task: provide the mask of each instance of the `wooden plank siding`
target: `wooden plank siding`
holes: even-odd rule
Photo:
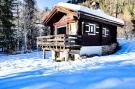
[[[84,21],[84,26],[83,29],[84,29],[82,39],[84,41],[82,43],[83,46],[99,46],[100,44],[99,28],[96,28],[99,27],[98,23],[95,23],[90,21]],[[92,28],[91,30],[90,28]],[[89,27],[90,26],[90,27]],[[92,30],[93,30],[93,31]],[[92,31],[92,32],[91,32]]]
[[[90,14],[84,12],[78,11],[74,11],[67,8],[61,7],[55,7],[44,21],[44,24],[50,27],[51,33],[49,36],[43,37],[38,37],[37,40],[37,45],[41,47],[46,50],[62,51],[67,50],[77,50],[81,48],[83,46],[99,46],[110,45],[114,43],[117,43],[117,26],[122,25],[119,23],[117,23],[101,17]],[[76,27],[72,26],[75,25]]]
[[[98,46],[105,45],[109,45],[113,43],[116,43],[117,41],[117,27],[115,26],[110,25],[99,22],[94,21],[87,19],[80,19],[79,22],[79,27],[78,34],[81,35],[82,35],[81,45],[84,46]],[[93,24],[96,26],[95,29],[95,31],[96,29],[95,34],[93,34],[87,35],[89,34],[84,31],[88,30],[87,26],[86,28],[85,25],[90,24],[88,23]],[[104,33],[104,29],[105,27],[107,31],[106,32],[106,37]]]
[[[117,39],[116,34],[117,36],[117,27],[116,27],[109,25],[105,25],[105,23],[102,27],[102,31],[104,31],[105,28],[107,30],[106,35],[107,33],[106,37],[103,33],[102,36],[102,45],[111,45],[112,43],[116,43],[117,41],[116,37]]]

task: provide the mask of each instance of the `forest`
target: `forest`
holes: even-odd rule
[[[44,34],[44,30],[42,30],[46,28],[42,25],[42,18],[44,13],[48,10],[47,7],[44,11],[40,11],[36,6],[36,1],[34,0],[0,0],[0,51],[8,53],[17,54],[15,53],[25,52],[29,52],[36,49],[36,37],[41,35]]]

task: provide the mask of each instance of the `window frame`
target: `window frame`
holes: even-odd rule
[[[88,33],[88,35],[96,35],[96,24],[89,23],[84,25],[89,28],[87,29],[89,30],[85,30],[86,33]]]
[[[110,31],[106,28],[108,27],[103,27],[102,34],[103,37],[106,37],[110,34],[108,32]]]

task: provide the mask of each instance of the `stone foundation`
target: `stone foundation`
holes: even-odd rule
[[[82,47],[80,51],[80,55],[83,56],[89,57],[97,55],[107,55],[115,53],[118,49],[119,47],[118,43],[112,43],[111,45],[107,45],[97,46],[86,46]]]
[[[112,43],[114,44],[102,46],[102,55],[106,55],[114,53],[118,50],[119,46],[118,43]]]

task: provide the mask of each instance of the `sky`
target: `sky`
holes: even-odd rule
[[[59,2],[65,2],[69,0],[36,0],[38,8],[42,9],[42,11],[45,7],[49,7],[51,9],[53,6]]]

